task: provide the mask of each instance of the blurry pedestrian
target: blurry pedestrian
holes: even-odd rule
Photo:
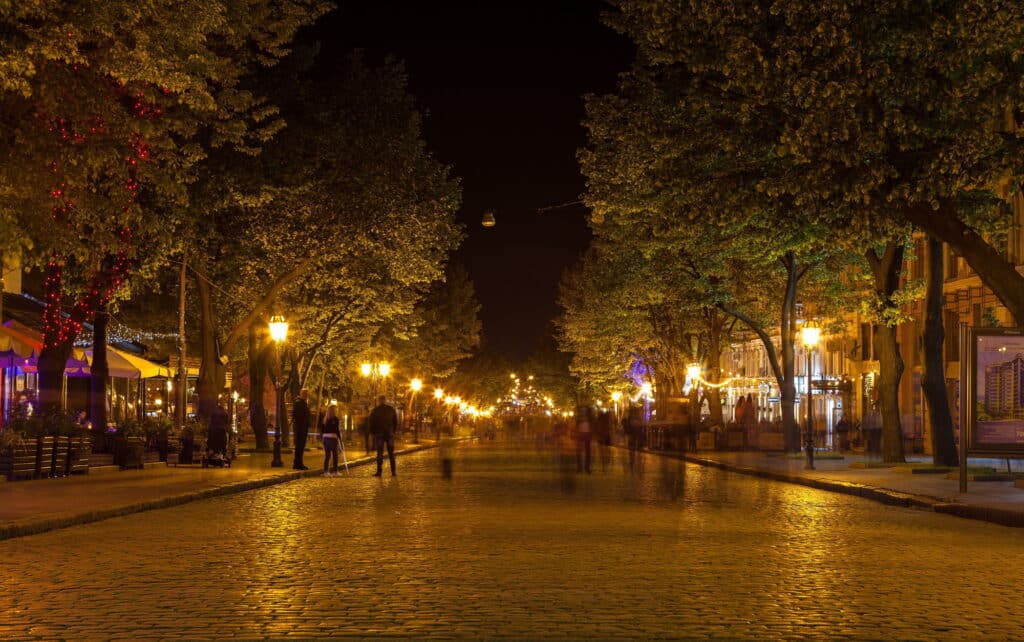
[[[444,433],[440,440],[440,450],[442,469],[442,477],[445,479],[452,479],[453,469],[454,452],[456,443],[450,427],[446,425],[444,429]]]
[[[641,410],[638,406],[630,406],[623,418],[623,429],[626,436],[629,452],[629,467],[631,472],[640,472],[642,469],[642,456],[641,452],[644,445],[644,429]]]
[[[328,477],[334,477],[338,476],[338,455],[341,437],[340,428],[340,423],[334,406],[328,406],[325,412],[321,438],[325,454],[323,466],[323,476]]]
[[[849,450],[849,439],[850,425],[844,414],[834,428],[838,438],[838,448],[839,452],[843,452]]]
[[[311,415],[307,400],[309,393],[307,389],[302,389],[293,404],[292,413],[292,424],[295,443],[293,469],[298,470],[306,470],[309,468],[302,463],[311,421]]]
[[[575,415],[576,425],[576,457],[577,473],[585,472],[591,474],[591,447],[594,418],[593,410],[589,405],[583,404],[578,407]]]
[[[881,454],[881,446],[882,418],[876,405],[872,404],[870,411],[865,416],[862,422],[862,429],[866,445],[866,452],[870,454]]]
[[[396,465],[394,451],[395,435],[398,425],[398,419],[396,410],[386,402],[386,397],[382,394],[378,399],[378,404],[371,412],[368,418],[369,428],[374,437],[375,446],[377,454],[377,469],[375,474],[378,478],[382,475],[383,457],[383,449],[386,444],[392,476],[396,476]]]
[[[595,423],[595,428],[594,433],[597,440],[602,472],[606,472],[610,459],[612,432],[612,417],[610,412],[606,410],[599,414]]]
[[[757,442],[758,412],[758,407],[755,403],[750,393],[748,393],[744,410],[743,422],[744,436],[744,448],[752,448]]]
[[[369,424],[369,416],[368,414],[360,419],[358,423],[360,433],[363,437],[364,441],[364,448],[366,453],[370,453],[372,448],[371,441],[371,436]]]

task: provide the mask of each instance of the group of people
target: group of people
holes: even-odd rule
[[[595,441],[598,449],[602,471],[606,471],[610,458],[614,420],[612,414],[606,410],[597,411],[591,406],[584,404],[576,408],[572,424],[564,423],[557,423],[552,427],[556,441],[563,438],[574,445],[576,472],[590,474],[592,470],[592,453]]]
[[[388,404],[385,396],[381,395],[366,420],[367,430],[373,437],[377,455],[377,466],[375,476],[381,477],[383,467],[383,452],[386,446],[392,476],[396,476],[395,438],[398,428],[398,415],[394,407]],[[324,451],[323,476],[328,477],[338,476],[339,451],[343,447],[340,422],[335,406],[328,406],[325,412],[321,435]],[[293,470],[308,470],[303,460],[311,421],[311,415],[308,403],[308,389],[301,390],[292,407],[292,423],[295,445]]]

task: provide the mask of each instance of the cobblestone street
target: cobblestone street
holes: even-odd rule
[[[624,470],[625,452],[616,450],[606,473],[596,461],[593,476],[559,470],[554,455],[489,443],[460,445],[453,480],[441,479],[437,450],[399,458],[397,477],[373,478],[372,467],[361,466],[342,478],[308,478],[258,490],[0,542],[0,639],[121,639],[492,638],[648,639],[652,638],[1000,640],[1024,639],[1024,606],[1018,586],[1024,540],[1022,530],[875,503],[858,498],[703,468],[648,455],[641,475]]]

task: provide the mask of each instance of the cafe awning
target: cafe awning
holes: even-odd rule
[[[19,365],[27,360],[35,360],[42,348],[42,338],[0,323],[0,367],[10,367]]]
[[[141,357],[107,346],[107,357],[109,376],[121,378],[142,379],[157,377],[169,377],[171,374],[168,368],[149,361]],[[69,369],[73,367],[81,371],[81,376],[90,374],[92,364],[94,360],[94,352],[92,348],[87,348],[84,352],[85,359],[84,363],[79,362],[73,365],[69,359]]]
[[[17,367],[26,372],[37,372],[38,356],[42,349],[42,339],[37,333],[0,324],[0,368]],[[107,345],[107,355],[109,376],[113,377],[134,379],[171,376],[169,369],[138,356]],[[74,377],[90,376],[93,360],[93,348],[75,348],[65,365],[65,376]]]

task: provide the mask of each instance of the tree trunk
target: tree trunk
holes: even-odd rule
[[[879,398],[883,423],[881,445],[883,461],[889,463],[901,463],[905,461],[899,404],[899,385],[904,369],[904,362],[900,353],[896,332],[897,326],[876,322],[874,326],[874,348],[879,361]],[[899,279],[902,268],[904,250],[901,244],[889,242],[883,256],[879,258],[872,248],[867,251],[866,257],[873,271],[875,295],[879,303],[878,315],[881,319],[884,310],[897,306],[892,297],[899,287]]]
[[[106,347],[107,339],[107,328],[109,316],[106,305],[102,305],[94,314],[93,325],[93,361],[90,371],[90,419],[96,432],[105,431],[108,422],[107,407],[107,389],[109,370]]]
[[[787,452],[800,452],[801,448],[800,427],[797,421],[795,412],[796,388],[796,369],[794,348],[797,318],[796,311],[798,281],[801,275],[795,255],[790,252],[785,257],[783,263],[787,271],[787,282],[780,315],[781,365],[781,375],[779,379],[783,427],[785,438],[785,448]]]
[[[216,348],[216,318],[208,280],[201,277],[196,279],[201,314],[200,335],[201,363],[197,391],[197,416],[207,419],[213,415],[213,411],[224,388],[225,378],[225,369]]]
[[[73,349],[73,337],[60,344],[56,345],[49,345],[45,343],[38,357],[37,364],[39,384],[38,401],[38,411],[44,414],[53,414],[61,411],[63,379],[65,367]]]
[[[80,326],[64,316],[61,307],[63,293],[62,266],[56,262],[52,262],[47,269],[47,274],[44,284],[44,295],[46,303],[43,313],[43,344],[37,363],[39,386],[37,401],[38,405],[37,410],[45,414],[54,414],[61,411],[64,372],[67,361],[73,351],[73,344]]]
[[[925,363],[922,386],[929,413],[931,441],[934,464],[945,466],[957,466],[959,461],[956,449],[952,418],[948,401],[944,369],[943,348],[944,340],[943,313],[943,266],[940,240],[928,235],[926,264],[927,274],[926,316],[923,339]]]
[[[741,312],[719,305],[720,309],[742,322],[760,338],[780,390],[780,402],[786,452],[800,452],[801,447],[800,430],[795,414],[795,401],[796,397],[794,341],[795,337],[797,285],[803,273],[799,268],[794,254],[790,252],[785,255],[781,261],[786,271],[786,287],[782,304],[780,324],[781,350],[781,358],[766,329],[749,316]]]
[[[249,339],[248,352],[249,374],[249,398],[250,424],[253,430],[257,449],[266,449],[270,447],[267,429],[267,415],[264,403],[264,397],[266,378],[266,364],[267,354],[260,341],[261,335],[251,326],[248,335]]]
[[[187,381],[185,321],[186,303],[187,268],[187,253],[183,253],[179,277],[179,300],[177,345],[178,355],[177,387],[175,391],[175,422],[178,430],[183,431],[185,426],[187,414]]]
[[[707,311],[708,325],[708,345],[707,362],[708,380],[717,385],[722,382],[721,365],[722,338],[724,319],[717,309],[711,309]],[[720,388],[713,386],[708,386],[705,392],[708,402],[711,422],[722,427],[723,432],[726,426],[723,416]]]
[[[979,234],[960,220],[954,207],[944,202],[937,211],[923,205],[904,209],[904,214],[907,220],[955,249],[1009,310],[1018,325],[1024,322],[1024,278],[1006,258],[1002,252],[993,247]]]

